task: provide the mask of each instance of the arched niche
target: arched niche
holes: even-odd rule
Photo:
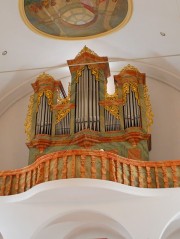
[[[112,239],[133,239],[129,233],[124,226],[112,218],[108,216],[95,211],[94,212],[85,210],[83,211],[77,211],[64,215],[60,215],[50,220],[35,232],[32,239],[49,239],[47,238],[56,239],[60,238],[67,239],[86,239],[90,238],[95,239],[102,238],[107,239],[111,238]]]

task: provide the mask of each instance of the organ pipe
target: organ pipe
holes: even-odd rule
[[[70,113],[68,113],[61,121],[56,124],[55,129],[55,134],[57,135],[61,135],[70,134]]]
[[[99,131],[100,129],[99,114],[100,116],[99,107],[99,82],[96,78],[92,73],[91,68],[90,70],[86,65],[82,71],[82,75],[78,78],[78,82],[76,84],[76,96],[75,100],[76,104],[75,109],[75,132],[78,132],[85,129],[89,129]]]
[[[40,102],[38,109],[38,111],[36,115],[36,135],[39,134],[46,134],[50,135],[51,134],[52,122],[52,112],[48,103],[48,100],[44,93],[41,97]]]
[[[129,93],[126,94],[126,103],[123,107],[124,119],[124,126],[125,128],[134,127],[141,127],[140,105],[139,107],[138,102],[138,101],[135,96],[135,93],[129,87]]]
[[[108,111],[105,109],[104,115],[105,119],[105,131],[119,131],[120,129],[120,121],[113,115]]]

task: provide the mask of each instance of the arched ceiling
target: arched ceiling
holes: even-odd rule
[[[180,71],[179,67],[180,63],[180,30],[179,26],[180,18],[180,0],[145,0],[133,0],[133,11],[132,16],[127,25],[123,28],[108,35],[92,39],[74,40],[60,40],[44,37],[31,31],[24,23],[20,15],[19,8],[19,0],[12,1],[2,1],[0,19],[1,24],[0,53],[0,115],[15,102],[31,92],[30,83],[34,81],[37,75],[44,71],[59,79],[66,83],[70,78],[69,70],[66,64],[66,60],[73,59],[82,48],[86,45],[101,56],[108,56],[110,63],[111,73],[116,74],[125,65],[129,63],[139,68],[140,71],[146,73],[148,77],[164,83],[180,91]],[[2,55],[4,51],[8,51],[6,55]]]

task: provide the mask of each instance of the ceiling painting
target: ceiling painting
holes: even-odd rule
[[[20,11],[24,21],[31,29],[41,34],[52,37],[63,39],[76,39],[96,37],[110,32],[118,29],[124,26],[129,20],[131,16],[132,12],[132,0],[20,0]]]

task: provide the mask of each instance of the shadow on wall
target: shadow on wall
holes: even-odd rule
[[[180,99],[180,93],[179,95],[180,87],[180,78],[177,74],[178,70],[173,67],[167,60],[163,58],[158,60],[158,65],[165,66],[164,70],[155,71],[154,69],[149,68],[149,72],[147,76],[147,82],[153,111],[154,115],[154,122],[151,133],[152,135],[152,150],[150,153],[150,160],[156,161],[163,160],[175,160],[180,158],[179,138],[180,132],[179,119],[180,121],[180,108],[178,103]],[[169,73],[168,69],[171,71]]]

